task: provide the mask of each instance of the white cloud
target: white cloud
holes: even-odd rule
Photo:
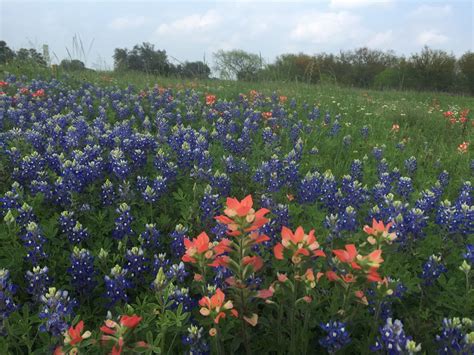
[[[222,17],[214,10],[210,10],[203,14],[195,14],[183,17],[172,22],[162,24],[157,28],[156,33],[159,35],[170,35],[178,33],[190,33],[196,31],[202,31],[207,30],[213,28],[222,21]]]
[[[409,13],[409,17],[421,18],[422,19],[438,17],[446,17],[447,15],[451,15],[452,11],[452,7],[449,5],[430,5],[424,4]]]
[[[390,47],[393,42],[394,37],[392,29],[387,31],[377,33],[370,38],[367,42],[367,46],[370,48],[376,48],[383,49],[390,48]]]
[[[435,30],[428,30],[421,32],[416,38],[416,40],[417,44],[422,45],[439,45],[444,43],[448,41],[449,38],[445,35]]]
[[[290,37],[295,40],[308,41],[315,43],[326,43],[338,40],[357,37],[363,29],[360,24],[360,17],[347,12],[343,11],[341,12],[337,12],[317,13],[300,17],[290,34]]]
[[[332,8],[345,9],[351,9],[355,8],[362,7],[377,5],[386,5],[390,3],[394,0],[330,0],[330,4],[328,5]]]
[[[121,30],[125,29],[138,28],[145,24],[147,20],[147,18],[143,16],[125,16],[123,17],[118,17],[111,21],[108,25],[109,28],[116,30]]]

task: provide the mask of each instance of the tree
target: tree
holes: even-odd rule
[[[215,63],[215,68],[219,73],[220,77],[224,79],[233,79],[250,81],[255,80],[258,73],[263,67],[263,63],[261,58],[259,55],[246,52],[242,50],[234,50],[228,51],[220,50],[213,54]]]
[[[470,93],[474,95],[474,53],[472,52],[467,52],[459,59],[458,64],[459,68],[467,83]]]
[[[41,53],[37,52],[36,49],[30,48],[31,49],[21,48],[16,53],[16,58],[18,61],[25,62],[33,63],[42,66],[47,66],[47,64]]]
[[[85,70],[85,65],[82,61],[75,59],[71,60],[66,59],[62,60],[59,66],[63,69],[67,71]]]
[[[162,50],[155,50],[154,45],[146,42],[145,42],[140,45],[135,45],[132,50],[116,48],[114,52],[114,68],[117,70],[134,70],[157,74],[166,75],[170,74],[173,70],[173,65],[168,60],[166,51]]]
[[[441,50],[433,50],[426,46],[425,46],[420,54],[415,54],[410,57],[408,69],[407,73],[416,89],[422,89],[447,91],[452,87],[455,77],[455,69],[456,59],[453,55]]]
[[[208,79],[211,71],[208,65],[201,61],[194,62],[186,62],[182,65],[178,65],[176,69],[176,73],[181,76],[187,78]]]
[[[113,57],[114,61],[114,69],[117,70],[124,70],[128,69],[128,51],[127,49],[115,48]]]
[[[15,53],[8,47],[6,42],[2,40],[0,42],[0,64],[4,64],[9,62],[13,60],[15,56]]]

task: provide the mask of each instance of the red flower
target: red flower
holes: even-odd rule
[[[261,257],[257,256],[245,256],[242,260],[243,265],[251,265],[253,268],[255,272],[259,270],[263,267],[263,260]]]
[[[267,120],[271,118],[272,116],[272,112],[263,112],[262,115],[263,119]]]
[[[466,153],[468,151],[469,143],[470,142],[464,142],[458,146],[458,151],[461,153]]]
[[[203,232],[197,236],[199,237],[192,239],[194,240],[189,240],[188,238],[184,238],[184,245],[186,249],[185,255],[182,257],[182,261],[187,262],[196,263],[197,261],[195,257],[196,256],[205,254],[209,249],[211,245],[208,235],[204,232]],[[211,253],[212,255],[212,250]]]
[[[209,105],[213,105],[216,101],[216,96],[214,95],[207,95],[206,98],[206,104]]]
[[[301,261],[301,257],[298,255],[311,256],[325,256],[325,253],[319,249],[319,245],[314,234],[314,230],[310,230],[309,234],[305,234],[304,230],[300,225],[294,233],[288,228],[284,226],[281,233],[282,237],[282,242],[275,245],[274,250],[274,254],[277,259],[281,260],[285,259],[283,253],[285,249],[292,251],[292,259],[293,263],[297,264]]]
[[[81,334],[83,330],[84,326],[84,322],[81,320],[75,327],[71,326],[68,330],[65,336],[65,340],[64,342],[65,344],[69,344],[72,346],[91,336],[91,332],[89,331],[84,332],[84,334]]]
[[[393,223],[391,222],[386,225],[384,225],[383,221],[376,221],[374,217],[372,223],[372,227],[365,225],[363,231],[374,237],[368,237],[368,242],[372,245],[376,244],[378,239],[380,238],[390,244],[397,238],[396,233],[390,233],[389,231]]]
[[[119,326],[116,322],[113,321],[108,319],[108,320],[105,321],[103,326],[100,327],[100,330],[105,334],[109,335],[113,335],[116,333]]]
[[[44,89],[40,89],[38,90],[31,95],[34,97],[41,97],[45,96],[45,92]]]
[[[0,81],[0,87],[7,87],[8,85],[8,83],[4,81]]]
[[[142,319],[143,318],[137,315],[127,316],[129,315],[123,315],[120,319],[120,324],[130,329],[135,328],[141,321]]]
[[[198,302],[201,307],[200,312],[202,316],[207,316],[211,315],[214,319],[214,323],[218,324],[221,318],[224,318],[226,315],[225,311],[232,310],[233,306],[232,302],[230,300],[225,303],[225,295],[220,288],[217,288],[215,294],[210,297],[205,296]]]
[[[361,269],[361,268],[355,261],[358,254],[357,250],[354,244],[350,244],[345,246],[345,249],[335,250],[332,251],[333,253],[341,262],[350,264],[351,265],[353,269]]]
[[[257,211],[253,210],[253,203],[252,196],[248,195],[244,199],[240,201],[235,198],[227,198],[226,207],[224,214],[214,218],[219,222],[228,226],[228,235],[237,236],[241,234],[240,228],[247,232],[255,231],[268,222],[268,219],[263,216],[270,212],[268,209],[262,208]]]

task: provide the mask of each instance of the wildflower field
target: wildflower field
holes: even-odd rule
[[[474,172],[472,149],[474,126],[474,98],[430,93],[368,91],[298,84],[211,81],[185,82],[133,74],[36,75],[2,74],[0,84],[0,354],[122,354],[137,353],[190,354],[370,354],[474,354],[474,216],[472,179]]]

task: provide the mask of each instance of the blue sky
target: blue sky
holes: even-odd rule
[[[65,0],[47,1],[0,0],[0,38],[4,40],[14,49],[25,47],[41,48],[43,44],[48,43],[53,61],[68,57],[67,49],[72,52],[74,35],[80,36],[87,52],[86,58],[80,58],[90,67],[113,67],[112,55],[114,48],[130,48],[135,44],[146,41],[154,44],[156,48],[165,49],[170,56],[179,60],[201,60],[205,57],[207,62],[212,63],[212,53],[220,49],[243,49],[250,52],[260,53],[265,60],[271,61],[278,55],[291,52],[302,52],[310,54],[321,52],[337,53],[342,49],[351,49],[362,46],[381,49],[393,49],[396,53],[408,55],[421,49],[424,45],[452,52],[458,56],[474,48],[474,0],[439,1],[381,0],[262,1],[155,1]]]

